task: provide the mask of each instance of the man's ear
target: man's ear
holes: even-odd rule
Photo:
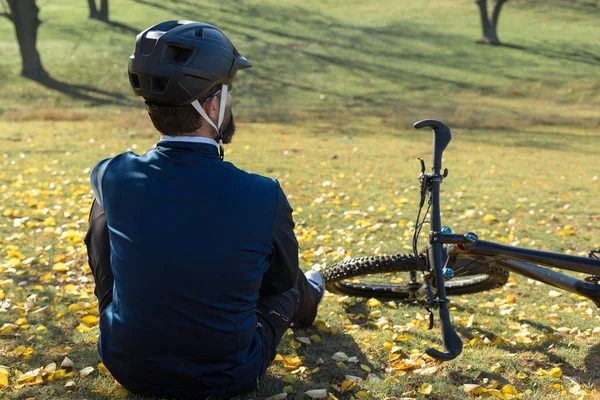
[[[214,96],[206,103],[204,107],[207,114],[211,119],[217,119],[218,117],[218,96]]]

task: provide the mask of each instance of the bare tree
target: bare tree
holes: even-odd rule
[[[481,44],[501,45],[497,32],[498,20],[502,7],[506,2],[508,0],[495,0],[495,5],[492,13],[491,20],[488,16],[487,0],[474,0],[478,6],[480,11],[483,34],[483,38],[477,42]]]
[[[35,0],[0,0],[3,9],[0,15],[9,19],[14,25],[22,59],[22,68],[21,75],[34,79],[42,78],[48,76],[42,64],[41,59],[36,47],[38,26],[39,27],[41,22],[38,17],[39,11]]]
[[[88,0],[89,9],[90,11],[89,18],[96,19],[106,22],[108,22],[109,18],[109,7],[108,0],[100,0],[100,7],[99,10],[96,4],[96,0]]]

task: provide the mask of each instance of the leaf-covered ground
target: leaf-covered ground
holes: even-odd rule
[[[280,179],[294,209],[302,269],[321,268],[349,257],[408,252],[417,209],[419,157],[430,160],[430,133],[408,129],[415,120],[434,116],[452,126],[454,136],[443,160],[451,173],[442,186],[443,222],[457,232],[475,231],[480,237],[510,244],[580,255],[600,246],[600,167],[598,155],[600,92],[598,3],[590,0],[508,1],[500,18],[500,36],[508,47],[475,46],[481,34],[477,9],[472,0],[397,1],[281,0],[205,1],[111,0],[111,24],[88,20],[85,1],[67,0],[59,2],[39,2],[41,20],[38,47],[52,79],[36,82],[18,77],[20,57],[10,21],[0,23],[0,197],[0,397],[10,399],[97,399],[129,396],[102,367],[97,352],[97,306],[83,242],[92,195],[87,178],[96,161],[129,149],[142,154],[157,138],[139,101],[129,91],[126,66],[137,32],[159,21],[177,18],[209,21],[220,27],[255,65],[237,77],[233,95],[239,132],[226,158],[245,169]],[[442,365],[422,355],[423,348],[441,346],[439,328],[427,332],[423,304],[379,301],[326,294],[317,323],[309,330],[289,330],[260,390],[244,397],[248,399],[315,397],[367,399],[403,398],[458,399],[469,397],[522,398],[600,398],[600,315],[592,301],[516,276],[503,289],[451,299],[453,321],[466,346],[461,357]]]
[[[590,300],[515,276],[504,288],[476,295],[452,298],[452,318],[465,343],[463,354],[455,360],[441,365],[421,353],[427,346],[441,346],[439,328],[427,332],[423,304],[380,301],[326,294],[316,325],[307,330],[291,330],[283,337],[278,356],[260,390],[244,398],[262,399],[289,391],[288,399],[300,399],[323,394],[340,399],[426,398],[439,399],[491,396],[498,398],[589,398],[597,394],[600,341],[600,314]],[[89,171],[98,159],[129,149],[141,153],[157,139],[141,111],[99,119],[92,115],[68,121],[0,121],[2,150],[0,181],[0,235],[0,361],[0,395],[9,399],[88,399],[129,396],[104,370],[96,350],[98,327],[97,305],[83,242],[92,195],[88,182]],[[416,156],[429,158],[430,132],[392,130],[363,136],[348,130],[333,133],[334,124],[321,124],[317,133],[295,125],[241,123],[237,137],[227,151],[227,159],[244,168],[280,179],[294,209],[302,269],[320,268],[345,258],[384,253],[408,252],[418,197]],[[451,175],[443,184],[443,221],[458,232],[472,230],[487,239],[580,255],[600,246],[599,212],[600,170],[593,146],[597,138],[582,131],[563,136],[549,135],[561,145],[547,148],[529,143],[539,136],[480,135],[457,129],[444,158]],[[363,120],[363,127],[377,131],[378,126]]]

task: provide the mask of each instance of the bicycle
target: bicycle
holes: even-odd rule
[[[452,139],[450,129],[438,120],[422,120],[414,124],[415,129],[433,128],[433,164],[431,173],[426,174],[425,162],[421,159],[420,188],[421,197],[413,237],[413,255],[402,254],[375,256],[347,260],[330,266],[323,271],[327,289],[335,293],[366,297],[384,297],[406,299],[426,299],[430,330],[435,321],[431,308],[438,306],[444,352],[429,347],[424,352],[436,360],[448,361],[457,357],[462,351],[462,341],[451,324],[446,296],[480,292],[503,286],[507,281],[511,272],[587,297],[600,307],[600,250],[591,250],[587,258],[559,253],[531,249],[480,240],[475,233],[455,234],[447,227],[441,225],[440,204],[440,185],[449,172],[445,168],[442,174],[442,154]],[[410,272],[410,281],[406,283],[368,283],[346,280],[366,275],[397,272]],[[423,225],[428,222],[431,227],[425,252],[420,254],[417,250],[418,238]],[[541,266],[550,267],[589,274],[583,281]],[[423,284],[417,281],[417,271],[422,272]],[[422,210],[428,198],[428,207],[422,219]],[[430,221],[424,220],[431,209]]]

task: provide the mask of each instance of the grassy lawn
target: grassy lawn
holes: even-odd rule
[[[501,17],[500,38],[515,47],[494,48],[474,45],[480,34],[477,10],[470,0],[414,2],[304,1],[224,1],[217,3],[182,1],[111,1],[114,25],[88,20],[84,1],[39,2],[42,21],[39,48],[57,90],[18,77],[20,62],[12,28],[6,20],[1,24],[0,125],[0,326],[0,363],[9,372],[8,387],[0,389],[0,397],[10,399],[96,399],[129,396],[102,369],[97,351],[97,306],[83,242],[92,195],[88,182],[89,171],[98,160],[130,149],[140,154],[158,139],[138,101],[129,94],[125,63],[133,47],[134,33],[160,20],[179,18],[206,20],[220,27],[256,67],[240,73],[233,92],[239,128],[225,159],[245,169],[279,179],[294,209],[302,269],[321,268],[348,257],[408,252],[418,199],[418,156],[430,161],[431,133],[409,129],[414,120],[435,117],[451,126],[454,135],[443,160],[451,173],[442,186],[443,222],[456,232],[475,231],[480,237],[527,247],[581,255],[600,246],[600,169],[598,149],[600,125],[599,8],[586,1],[508,2]],[[422,355],[423,348],[441,346],[439,328],[427,332],[422,303],[391,303],[327,294],[313,329],[288,331],[278,350],[283,360],[274,362],[261,389],[244,398],[263,399],[288,390],[290,399],[305,399],[307,390],[325,389],[338,399],[397,398],[461,399],[467,397],[464,384],[481,384],[480,396],[539,398],[600,398],[600,315],[592,302],[515,275],[503,289],[452,299],[452,318],[466,345],[461,357],[442,365]],[[59,365],[68,356],[73,366],[53,375],[51,363]],[[331,357],[341,351],[359,362],[337,362]],[[37,371],[30,380],[19,374],[50,366],[47,372]],[[364,380],[354,386],[345,378],[350,375]],[[88,366],[95,369],[85,377],[79,372]]]

